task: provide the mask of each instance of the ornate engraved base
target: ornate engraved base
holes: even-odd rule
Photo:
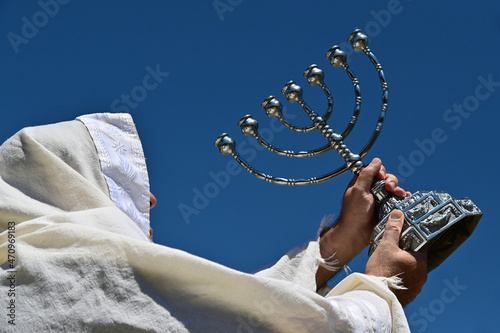
[[[428,272],[437,267],[471,235],[483,214],[469,198],[453,199],[448,193],[436,191],[420,191],[407,198],[388,196],[381,205],[379,215],[380,221],[376,226],[372,235],[369,255],[371,255],[381,241],[390,212],[396,208],[404,213],[405,219],[400,241],[400,247],[405,250],[417,251],[427,244],[428,248]]]

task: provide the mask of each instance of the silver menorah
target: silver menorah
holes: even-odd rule
[[[358,175],[364,167],[362,159],[374,144],[381,131],[388,107],[388,87],[382,67],[368,46],[368,37],[357,29],[347,39],[355,51],[362,51],[370,60],[375,67],[381,84],[382,94],[382,104],[376,127],[368,141],[358,154],[351,152],[344,142],[355,126],[361,107],[361,92],[358,80],[347,63],[347,54],[336,45],[325,54],[332,66],[343,68],[354,85],[355,105],[351,120],[342,133],[336,133],[327,123],[333,109],[333,98],[330,91],[324,81],[325,73],[314,64],[305,69],[304,75],[310,85],[320,87],[326,95],[328,105],[326,113],[321,117],[307,105],[303,98],[303,89],[292,80],[283,87],[282,92],[289,102],[299,104],[310,118],[312,124],[305,127],[294,126],[285,119],[282,112],[282,104],[273,96],[266,98],[261,106],[269,117],[277,117],[284,126],[296,132],[309,133],[318,129],[327,140],[327,144],[316,149],[300,151],[285,150],[272,146],[258,134],[258,122],[249,115],[244,116],[238,123],[243,133],[254,137],[263,147],[276,154],[288,157],[311,157],[323,154],[333,149],[344,159],[345,164],[324,175],[305,179],[290,179],[272,176],[256,170],[237,154],[234,140],[224,133],[216,139],[215,144],[222,154],[230,155],[251,174],[262,180],[281,185],[304,185],[320,183],[332,179],[348,170]],[[395,196],[387,193],[384,188],[385,182],[379,179],[372,184],[371,191],[380,207],[379,217],[380,221],[373,230],[369,255],[373,253],[382,238],[387,220],[392,210],[398,209],[404,212],[405,222],[400,241],[400,248],[411,251],[417,251],[427,244],[428,248],[428,272],[437,267],[471,235],[483,214],[469,198],[453,199],[448,193],[436,191],[419,191],[406,198]]]

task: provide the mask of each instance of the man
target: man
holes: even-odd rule
[[[426,279],[426,253],[408,253],[397,248],[403,219],[396,212],[388,222],[384,238],[368,262],[365,274],[353,273],[341,282],[325,297],[315,292],[334,274],[336,268],[346,263],[367,245],[374,221],[374,202],[368,188],[374,178],[387,179],[386,189],[398,195],[407,195],[397,184],[397,178],[387,173],[377,158],[349,183],[339,221],[318,240],[291,251],[272,267],[253,275],[239,272],[184,252],[150,242],[149,211],[156,201],[150,193],[148,176],[143,152],[132,118],[126,114],[94,114],[80,117],[73,121],[24,129],[5,142],[0,149],[0,294],[8,296],[4,328],[14,332],[333,332],[409,332],[402,307],[416,296]]]

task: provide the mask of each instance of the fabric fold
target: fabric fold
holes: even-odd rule
[[[320,261],[319,243],[315,240],[289,252],[272,267],[256,274],[243,273],[179,250],[149,242],[149,184],[143,151],[131,117],[123,114],[100,114],[80,117],[75,121],[23,129],[0,146],[0,295],[7,295],[8,290],[15,288],[15,326],[7,325],[7,332],[285,332],[356,332],[369,330],[376,332],[407,332],[407,324],[401,307],[387,285],[389,281],[352,273],[324,297],[316,293],[315,275]],[[8,255],[14,237],[15,255],[11,268]]]

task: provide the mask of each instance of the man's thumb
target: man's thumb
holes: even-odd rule
[[[397,245],[399,248],[399,242],[400,236],[404,221],[404,216],[402,212],[398,210],[393,210],[390,215],[386,224],[385,230],[383,238],[392,243]]]

